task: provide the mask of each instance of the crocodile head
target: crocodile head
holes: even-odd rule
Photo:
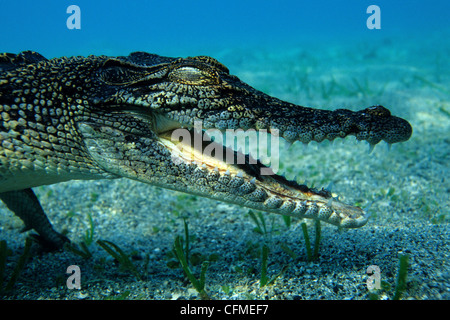
[[[357,112],[341,109],[333,111],[320,110],[298,106],[267,95],[253,88],[232,75],[224,65],[210,57],[202,56],[176,59],[140,52],[136,52],[127,57],[120,57],[106,60],[97,73],[97,79],[109,86],[107,94],[100,97],[97,103],[103,104],[118,105],[123,109],[127,106],[138,106],[140,110],[151,113],[158,118],[156,131],[160,133],[174,128],[192,127],[195,121],[201,121],[204,129],[216,128],[220,130],[233,129],[266,129],[270,132],[277,130],[281,137],[290,142],[298,140],[307,143],[311,141],[321,142],[325,139],[332,140],[338,137],[344,138],[349,135],[355,135],[358,140],[365,140],[374,145],[383,140],[390,144],[408,140],[413,130],[407,121],[391,115],[388,109],[381,106],[373,106]],[[98,85],[103,90],[104,86]]]
[[[53,70],[58,80],[52,80],[44,86],[49,94],[68,110],[70,118],[71,136],[76,136],[86,157],[102,172],[114,177],[125,177],[160,186],[275,213],[317,219],[339,226],[350,228],[364,226],[369,216],[360,208],[342,203],[327,190],[318,190],[287,179],[249,155],[233,150],[209,138],[231,130],[241,129],[247,132],[265,132],[289,142],[300,141],[304,142],[329,140],[355,135],[358,140],[365,140],[374,145],[383,140],[390,144],[408,140],[413,130],[408,122],[392,115],[383,106],[374,106],[357,112],[341,109],[333,111],[312,109],[285,102],[258,91],[229,73],[229,69],[211,57],[168,58],[137,51],[126,57],[113,57],[62,58],[42,62],[32,71],[50,79]],[[250,140],[250,144],[258,144],[259,140]]]
[[[228,130],[263,131],[291,142],[298,140],[304,142],[329,140],[354,134],[358,140],[367,140],[372,146],[384,139],[389,144],[408,140],[413,130],[407,121],[391,115],[387,109],[381,106],[375,106],[356,112],[342,109],[333,111],[306,108],[282,101],[258,91],[229,73],[228,69],[216,60],[205,56],[176,59],[138,52],[126,57],[106,59],[96,71],[93,83],[98,96],[88,102],[92,112],[97,112],[99,121],[80,121],[78,125],[90,154],[104,170],[123,176],[173,189],[184,191],[263,210],[289,215],[319,219],[342,227],[359,227],[367,222],[367,214],[359,208],[345,204],[332,197],[328,190],[317,190],[286,179],[250,156],[228,148],[210,139],[211,131],[215,137]],[[250,144],[256,144],[258,140],[251,140]]]

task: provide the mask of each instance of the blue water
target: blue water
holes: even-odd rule
[[[318,41],[348,41],[369,40],[394,35],[408,37],[420,35],[426,37],[430,32],[450,29],[450,0],[394,1],[383,0],[309,1],[281,0],[276,1],[246,0],[213,1],[209,0],[184,1],[180,0],[164,1],[87,1],[83,0],[63,1],[12,1],[0,0],[0,24],[1,30],[0,51],[15,52],[28,49],[38,51],[48,57],[67,55],[110,54],[127,54],[132,51],[141,50],[170,55],[207,54],[231,47],[262,46],[269,47]],[[369,16],[366,12],[367,6],[377,4],[381,10],[381,30],[369,30],[365,24]],[[69,14],[65,12],[69,5],[78,5],[81,11],[81,30],[69,30],[65,24]]]

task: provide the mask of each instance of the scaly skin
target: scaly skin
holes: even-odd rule
[[[329,191],[310,188],[275,174],[259,161],[208,140],[203,134],[207,129],[244,129],[265,130],[290,142],[298,140],[305,143],[353,135],[374,145],[383,139],[389,144],[408,140],[413,130],[407,121],[393,116],[381,105],[355,112],[342,109],[331,111],[308,108],[281,101],[256,90],[229,73],[227,68],[211,57],[169,58],[141,52],[133,53],[126,57],[95,56],[47,59],[34,52],[27,51],[17,54],[0,54],[0,197],[8,207],[23,219],[27,228],[35,228],[45,241],[59,248],[67,239],[53,230],[30,187],[76,179],[108,179],[124,177],[155,185],[275,213],[317,219],[346,228],[360,227],[366,223],[367,215],[359,208],[345,204],[332,197]],[[195,142],[173,139],[180,131]],[[204,132],[198,132],[192,128],[200,121]],[[205,150],[215,147],[215,155],[208,157]],[[231,155],[235,162],[218,155]],[[18,204],[19,200],[26,203],[25,208]]]

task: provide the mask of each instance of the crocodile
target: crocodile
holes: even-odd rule
[[[331,140],[352,135],[358,140],[366,140],[372,146],[383,140],[389,144],[406,141],[412,135],[412,127],[406,120],[393,116],[387,108],[377,105],[358,111],[343,109],[330,110],[309,108],[283,101],[257,90],[230,73],[227,67],[215,59],[207,56],[172,58],[144,52],[135,52],[125,56],[79,56],[48,59],[36,52],[24,51],[18,54],[6,53],[0,55],[0,198],[25,224],[24,230],[34,229],[43,243],[60,249],[69,239],[54,229],[33,191],[33,187],[71,180],[112,179],[124,177],[169,189],[181,191],[264,211],[305,218],[317,219],[344,228],[356,228],[365,225],[369,215],[361,208],[346,204],[328,190],[314,188],[286,178],[250,155],[230,148],[208,136],[208,131],[246,130],[265,131],[290,143]],[[206,153],[207,148],[215,151]]]

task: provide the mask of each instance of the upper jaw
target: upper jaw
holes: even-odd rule
[[[195,122],[201,122],[202,128],[206,129],[233,130],[239,129],[246,130],[265,130],[284,139],[290,143],[297,141],[308,143],[312,141],[321,142],[325,140],[332,141],[337,138],[344,138],[350,135],[355,136],[357,140],[366,140],[372,147],[381,141],[391,144],[408,140],[412,134],[412,127],[406,120],[391,115],[389,111],[382,106],[374,106],[357,112],[344,109],[338,109],[333,111],[308,108],[291,104],[273,98],[269,100],[254,100],[255,108],[240,105],[235,108],[232,104],[224,109],[206,111],[199,108],[195,108],[170,111],[160,117],[164,120],[160,130],[167,125],[172,129],[178,127],[193,127]],[[240,108],[239,112],[233,110]],[[200,118],[197,114],[201,114]]]

